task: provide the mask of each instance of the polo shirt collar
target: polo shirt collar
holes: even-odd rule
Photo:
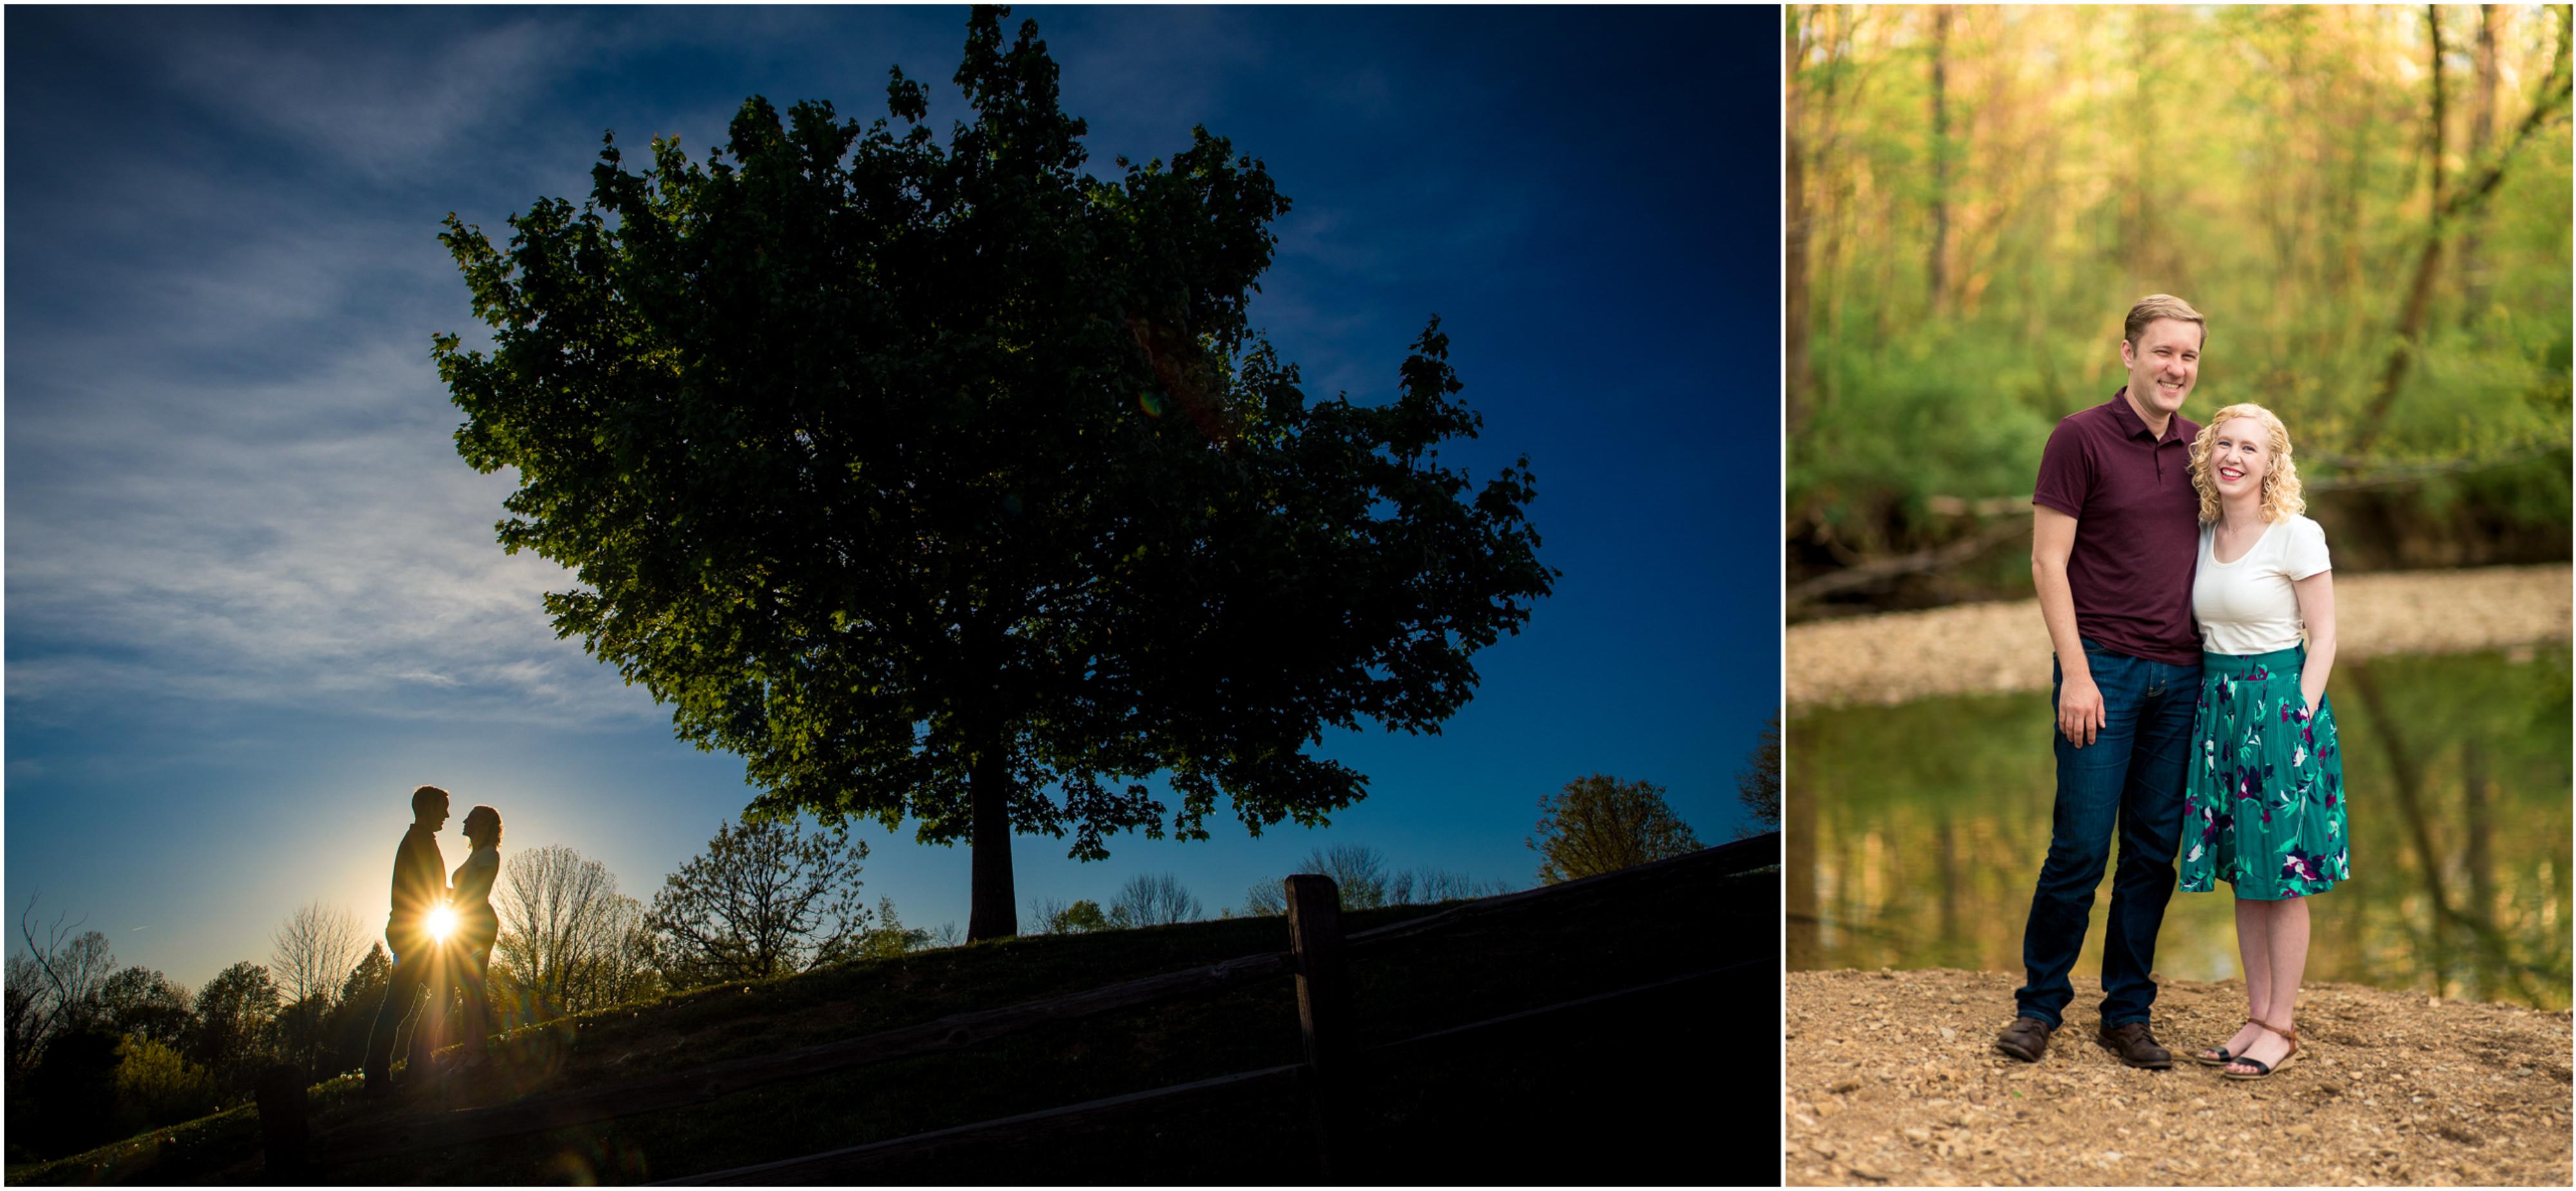
[[[2125,384],[2115,395],[2110,404],[2114,418],[2120,425],[2124,438],[2148,437],[2149,429],[2127,398]],[[2166,432],[2156,442],[2177,441],[2180,437],[2180,421],[2179,414],[2169,417]]]

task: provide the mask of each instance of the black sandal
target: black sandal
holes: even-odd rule
[[[2223,1067],[2228,1063],[2235,1061],[2235,1057],[2225,1047],[2214,1047],[2193,1054],[2194,1060],[2204,1066]],[[2245,1024],[2261,1025],[2249,1017]]]
[[[2248,1073],[2221,1070],[2222,1077],[2230,1080],[2249,1081],[2266,1078],[2290,1065],[2300,1051],[2295,1028],[2283,1030],[2267,1022],[2253,1021],[2257,1025],[2289,1042],[2289,1048],[2274,1065],[2241,1056],[2228,1061],[2235,1063],[2242,1063],[2256,1068],[2256,1072]]]

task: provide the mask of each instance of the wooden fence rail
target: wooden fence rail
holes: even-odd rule
[[[1045,1139],[1111,1125],[1128,1118],[1237,1099],[1302,1082],[1315,1092],[1311,1070],[1301,1063],[1230,1075],[785,1160],[659,1181],[651,1185],[845,1184],[855,1182],[888,1169],[978,1147]],[[1573,1012],[1601,1010],[1638,997],[1754,969],[1777,971],[1775,957],[1748,961],[1436,1031],[1370,1048],[1369,1055],[1391,1054],[1423,1044],[1460,1039],[1501,1028],[1524,1025]]]
[[[763,1084],[920,1055],[960,1049],[1053,1022],[1072,1020],[1184,996],[1210,993],[1285,974],[1293,968],[1290,952],[1261,954],[1034,1002],[945,1017],[914,1026],[603,1087],[538,1095],[508,1104],[399,1119],[336,1131],[313,1141],[311,1161],[335,1164],[401,1155],[424,1149],[533,1133],[699,1103]]]
[[[1347,949],[1413,937],[1541,898],[1580,900],[1616,885],[1653,879],[1685,863],[1739,873],[1779,862],[1781,837],[1776,832],[1673,859],[1472,903],[1344,938],[1338,930],[1338,893],[1327,878],[1302,874],[1286,879],[1292,950],[1255,955],[1037,1001],[948,1017],[880,1033],[601,1087],[536,1095],[513,1103],[358,1124],[305,1140],[301,1096],[262,1088],[261,1115],[284,1126],[267,1133],[269,1167],[281,1176],[315,1165],[344,1164],[551,1130],[705,1102],[758,1085],[970,1046],[1051,1023],[1219,991],[1295,972],[1306,1063],[1137,1093],[700,1178],[712,1181],[742,1172],[749,1181],[798,1181],[799,1163],[831,1161],[851,1173],[896,1161],[913,1161],[938,1148],[1083,1128],[1151,1104],[1258,1092],[1293,1077],[1311,1091],[1320,1160],[1330,1178],[1342,1097],[1331,1093],[1348,1024]]]

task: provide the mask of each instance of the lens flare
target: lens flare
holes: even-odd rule
[[[452,909],[442,906],[431,911],[425,922],[425,928],[432,938],[442,941],[452,933],[456,923],[456,917]]]

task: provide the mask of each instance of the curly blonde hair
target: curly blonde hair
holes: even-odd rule
[[[2278,522],[2303,513],[2306,508],[2287,430],[2279,418],[2264,407],[2250,402],[2222,407],[2202,426],[2190,447],[2191,480],[2199,496],[2199,521],[2206,525],[2219,520],[2221,497],[2211,475],[2209,456],[2219,426],[2234,418],[2252,418],[2266,427],[2270,457],[2262,484],[2260,507],[2266,523]]]

